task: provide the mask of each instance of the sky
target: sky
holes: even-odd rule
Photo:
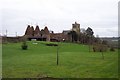
[[[95,36],[104,37],[114,37],[118,36],[118,4],[119,0],[0,0],[0,27],[1,25],[0,31],[0,35],[5,35],[7,29],[7,36],[20,36],[24,35],[27,25],[31,25],[34,26],[34,29],[38,24],[40,29],[44,29],[45,26],[47,26],[49,30],[55,31],[53,32],[55,33],[60,33],[64,30],[68,30],[72,29],[72,24],[76,22],[75,21],[80,24],[80,28],[82,28],[86,29],[89,27],[93,29],[94,33]]]

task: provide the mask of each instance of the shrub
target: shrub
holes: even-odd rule
[[[115,51],[114,47],[112,47],[111,46],[110,51]]]
[[[49,43],[51,44],[45,44],[48,46],[57,46],[59,45],[55,44]]]
[[[24,41],[21,47],[22,47],[23,50],[27,50],[28,46],[26,43],[26,41]]]
[[[108,41],[104,40],[102,42],[103,45],[108,45]]]
[[[99,44],[94,44],[93,47],[93,51],[96,52],[106,52],[108,48],[107,45]]]

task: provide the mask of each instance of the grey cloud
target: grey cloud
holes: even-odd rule
[[[62,32],[62,30],[71,29],[72,27],[72,23],[76,21],[81,24],[81,28],[87,28],[88,26],[92,27],[95,33],[95,35],[99,34],[99,36],[103,36],[103,35],[103,31],[107,33],[105,36],[110,36],[109,34],[109,30],[102,30],[105,29],[113,29],[114,27],[117,28],[117,21],[118,23],[117,16],[117,1],[111,0],[50,0],[29,0],[31,1],[23,0],[10,0],[12,1],[7,0],[3,0],[2,5],[2,21],[3,33],[4,35],[6,28],[9,32],[9,36],[10,34],[14,35],[17,31],[19,35],[23,35],[28,23],[29,24],[33,25],[38,24],[40,27],[40,29],[45,27],[43,26],[46,25],[47,25],[49,29],[54,31],[57,32]],[[114,33],[112,34],[111,32],[111,36],[116,36],[117,36],[115,31],[113,31]]]

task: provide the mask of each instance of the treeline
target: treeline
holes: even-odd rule
[[[91,29],[93,28],[88,27],[87,29],[79,33],[78,33],[74,31],[70,31],[68,34],[70,37],[71,35],[72,40],[70,41],[77,43],[86,44],[93,47],[92,48],[92,49],[94,52],[99,51],[99,52],[106,51],[109,49],[112,51],[116,50],[114,49],[116,48],[120,48],[120,47],[115,47],[114,45],[110,44],[109,44],[107,40],[103,40],[98,37],[100,36],[95,37],[94,34],[93,30]],[[119,42],[120,44],[120,41]]]
[[[74,42],[78,42],[84,44],[91,44],[95,42],[99,42],[101,40],[98,38],[94,37],[94,35],[92,34],[94,34],[93,30],[89,27],[88,26],[87,30],[86,30],[82,32],[78,33],[74,31],[70,31],[68,34],[70,37],[71,35],[72,40],[70,41]]]

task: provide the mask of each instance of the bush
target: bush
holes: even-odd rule
[[[94,44],[93,47],[93,51],[96,52],[106,52],[108,48],[107,45],[99,44]]]
[[[59,45],[55,44],[49,43],[51,44],[45,44],[48,46],[57,46]]]
[[[21,47],[22,47],[23,50],[27,50],[28,46],[26,43],[26,41],[24,41]]]
[[[111,46],[110,51],[115,51],[114,47],[112,47]]]

